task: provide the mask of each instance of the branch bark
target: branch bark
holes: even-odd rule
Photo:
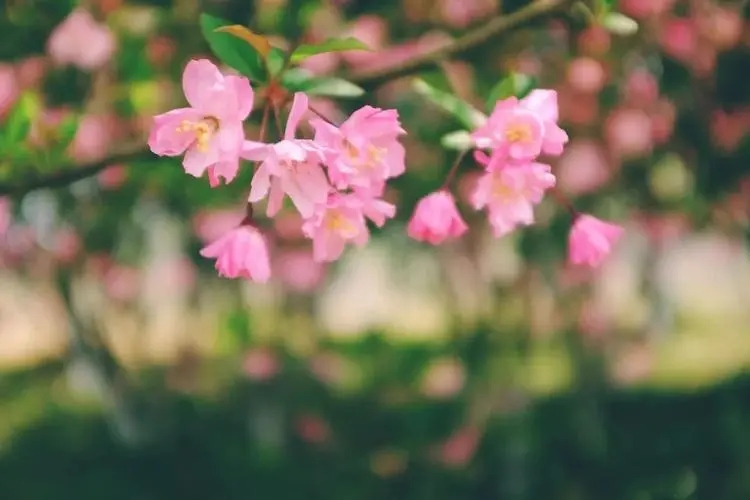
[[[398,64],[351,75],[348,79],[366,89],[373,89],[391,80],[413,74],[430,67],[442,61],[466,54],[491,42],[496,41],[511,32],[532,23],[561,13],[573,4],[576,0],[535,0],[524,7],[508,15],[498,15],[485,24],[469,32],[443,47]],[[95,175],[108,166],[115,164],[126,164],[140,158],[148,158],[149,152],[141,145],[134,145],[103,160],[47,175],[18,181],[13,183],[0,183],[0,196],[8,195],[17,197],[38,189],[64,187],[74,182]]]

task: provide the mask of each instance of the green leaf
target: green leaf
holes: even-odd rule
[[[20,98],[7,118],[2,131],[2,139],[4,147],[8,150],[12,150],[17,149],[26,138],[30,130],[32,119],[37,113],[39,104],[36,98],[33,94],[25,93]]]
[[[486,121],[486,116],[468,103],[467,103],[453,95],[435,88],[430,85],[422,79],[415,79],[413,87],[417,92],[452,115],[464,125],[472,130]]]
[[[282,84],[287,90],[292,92],[301,91],[310,80],[314,79],[314,75],[310,71],[300,68],[291,68],[284,72],[281,79]]]
[[[348,97],[358,97],[364,94],[365,91],[360,87],[348,81],[339,78],[331,77],[322,77],[320,78],[312,77],[307,79],[296,82],[295,88],[288,88],[288,90],[295,91],[302,91],[310,95],[347,98]]]
[[[319,54],[333,52],[337,52],[355,50],[362,50],[367,51],[371,50],[368,46],[356,38],[349,37],[341,39],[330,39],[318,44],[305,44],[298,47],[292,54],[291,59],[293,63],[298,63],[309,57]]]
[[[616,35],[625,36],[630,36],[638,32],[638,23],[631,18],[617,12],[609,12],[604,16],[602,25],[610,32]]]
[[[79,116],[72,114],[65,117],[57,127],[57,144],[58,148],[64,149],[68,147],[74,138],[78,129],[79,123]]]
[[[273,46],[270,51],[267,57],[267,65],[268,71],[271,77],[276,76],[283,67],[286,57],[286,53],[282,50]]]
[[[441,139],[441,144],[444,148],[452,150],[464,151],[473,148],[473,140],[472,140],[469,132],[462,130],[446,134]]]
[[[224,63],[246,76],[255,81],[263,81],[265,74],[260,54],[247,42],[229,33],[216,31],[223,27],[231,25],[232,23],[204,13],[200,17],[200,24],[202,33],[214,54]]]
[[[517,73],[512,73],[504,78],[494,86],[490,92],[487,102],[487,106],[489,110],[493,109],[497,101],[509,98],[514,96],[520,99],[526,96],[532,89],[536,82],[534,77],[528,75]]]

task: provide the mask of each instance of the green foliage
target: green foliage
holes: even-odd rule
[[[536,79],[532,76],[519,73],[511,73],[496,84],[491,90],[487,99],[487,104],[488,112],[491,112],[497,101],[512,97],[523,98],[533,89],[536,84]]]
[[[604,17],[602,23],[605,28],[610,32],[616,35],[625,36],[631,36],[638,32],[638,24],[636,21],[629,17],[617,12],[609,12]]]
[[[353,98],[358,97],[364,94],[364,90],[360,87],[353,83],[340,78],[332,77],[316,77],[302,69],[296,68],[285,72],[282,78],[282,82],[285,88],[292,92],[304,92],[309,95],[346,98]]]
[[[292,54],[291,59],[293,63],[298,63],[314,55],[332,52],[336,52],[358,50],[371,50],[368,46],[356,38],[350,37],[342,39],[330,39],[316,45],[306,44],[300,45]]]
[[[218,32],[217,29],[232,25],[231,22],[203,13],[200,17],[200,25],[203,36],[213,52],[221,61],[254,81],[265,82],[265,73],[261,57],[257,50],[245,41],[225,32]]]
[[[472,129],[483,123],[487,117],[468,103],[464,102],[453,94],[440,90],[432,86],[422,79],[418,78],[414,80],[413,87],[415,91],[450,114],[466,127]]]
[[[33,94],[25,93],[18,101],[0,129],[0,151],[4,152],[8,152],[19,146],[26,138],[29,132],[31,126],[32,120],[38,112],[39,103]]]
[[[471,148],[473,144],[469,131],[460,130],[444,135],[441,139],[441,145],[446,149],[463,151]]]

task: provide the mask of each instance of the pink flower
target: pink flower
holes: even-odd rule
[[[310,124],[316,129],[315,142],[333,151],[328,160],[328,170],[331,182],[339,189],[351,187],[361,187],[370,189],[382,186],[386,179],[401,175],[405,170],[405,150],[398,141],[398,137],[406,133],[401,127],[397,110],[383,110],[369,106],[365,106],[355,111],[339,128],[319,118],[311,119]]]
[[[65,20],[54,29],[47,42],[47,50],[53,60],[57,63],[63,65],[71,64],[85,70],[91,70],[99,68],[109,61],[116,49],[116,41],[114,36],[107,26],[96,22],[88,11],[81,9],[75,9]]]
[[[288,250],[279,253],[275,260],[274,273],[282,284],[291,292],[302,293],[308,293],[312,291],[320,284],[324,277],[325,267],[314,259],[310,252],[305,250]]]
[[[501,237],[510,232],[520,225],[531,225],[534,221],[533,207],[541,201],[546,190],[554,186],[556,181],[549,165],[538,163],[516,164],[505,164],[500,156],[494,154],[491,159],[480,153],[476,153],[477,160],[486,165],[487,172],[479,178],[470,200],[474,208],[479,210],[487,207],[490,224],[496,237]]]
[[[499,101],[486,123],[473,132],[472,137],[479,148],[499,149],[511,159],[519,161],[527,161],[535,159],[542,152],[552,155],[562,154],[563,146],[568,140],[568,136],[557,124],[558,117],[557,92],[550,90],[536,89],[521,101],[514,97]]]
[[[252,141],[245,141],[241,154],[246,160],[262,162],[252,180],[251,190],[248,200],[252,204],[268,196],[267,216],[272,217],[280,211],[285,192],[302,216],[306,218],[311,217],[315,210],[315,206],[326,201],[330,188],[328,181],[321,165],[325,160],[326,150],[311,140],[295,139],[295,132],[300,121],[308,108],[308,99],[306,95],[298,92],[295,96],[287,122],[284,138],[275,144],[265,144]]]
[[[473,426],[467,426],[457,430],[444,442],[440,448],[439,458],[443,465],[450,467],[462,467],[469,463],[472,459],[478,446],[481,435],[478,429]]]
[[[114,134],[114,121],[112,117],[105,115],[86,115],[81,118],[74,138],[69,149],[69,153],[72,159],[80,163],[95,162],[101,160],[107,156]]]
[[[267,282],[270,278],[270,264],[268,251],[265,239],[258,229],[249,225],[241,225],[232,230],[214,242],[203,248],[200,253],[203,257],[216,259],[215,267],[220,276],[234,279],[242,278],[261,283]]]
[[[303,224],[303,230],[307,237],[313,239],[313,257],[316,262],[328,262],[337,260],[342,254],[346,244],[351,242],[360,247],[365,245],[369,239],[369,235],[363,210],[363,203],[356,195],[333,193],[329,195],[327,203],[318,206],[313,216]]]
[[[229,209],[214,209],[216,210],[203,211],[196,214],[193,219],[193,230],[196,235],[204,244],[215,241],[228,232],[235,228],[243,219],[245,215],[245,210]]]
[[[457,238],[463,235],[468,229],[457,208],[453,197],[449,192],[442,190],[428,195],[420,200],[408,225],[407,231],[409,236],[417,240],[437,245],[449,239]]]
[[[572,88],[580,92],[587,93],[596,93],[600,92],[606,82],[607,75],[601,62],[596,59],[589,57],[578,57],[571,61],[567,69],[567,79]]]
[[[250,379],[258,381],[266,381],[274,377],[280,370],[280,363],[278,358],[272,350],[261,347],[252,349],[246,353],[242,366],[244,374]]]
[[[584,214],[577,217],[574,223],[569,236],[569,261],[576,265],[586,265],[592,267],[598,267],[610,253],[613,247],[622,235],[624,230],[621,226],[603,221],[589,215]]]
[[[227,183],[233,180],[239,168],[239,155],[244,139],[243,122],[252,110],[254,94],[247,78],[231,75],[223,75],[215,65],[207,60],[191,60],[185,68],[182,81],[183,90],[190,107],[173,110],[155,117],[149,140],[149,146],[154,153],[161,156],[178,156],[184,153],[183,166],[188,174],[200,178],[208,169],[214,185],[222,177]]]
[[[645,111],[637,109],[619,108],[611,111],[604,124],[604,132],[609,147],[615,155],[627,159],[641,157],[649,153],[653,146],[652,121]]]
[[[124,165],[113,165],[108,167],[98,174],[97,179],[102,189],[109,190],[113,190],[119,188],[127,180],[127,172]]]
[[[660,42],[665,53],[670,56],[680,61],[689,61],[695,54],[698,44],[697,30],[692,20],[686,19],[675,18],[667,21],[663,24],[659,32]]]

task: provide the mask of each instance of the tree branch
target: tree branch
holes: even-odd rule
[[[447,45],[399,64],[351,75],[348,79],[366,89],[372,89],[393,79],[413,74],[446,60],[469,53],[473,50],[496,40],[513,31],[531,23],[549,17],[562,11],[573,4],[575,0],[535,0],[524,7],[508,15],[498,15],[485,24],[471,31]],[[149,157],[150,153],[140,145],[135,145],[103,160],[47,175],[23,180],[13,183],[0,183],[0,195],[21,196],[36,189],[63,187],[82,179],[95,175],[108,166],[120,163],[126,164],[134,160]]]
[[[575,0],[535,0],[524,7],[508,15],[498,15],[485,24],[469,32],[445,46],[399,64],[354,74],[347,79],[366,89],[371,89],[396,78],[406,76],[429,68],[442,61],[465,54],[528,24],[561,12],[572,5]]]

